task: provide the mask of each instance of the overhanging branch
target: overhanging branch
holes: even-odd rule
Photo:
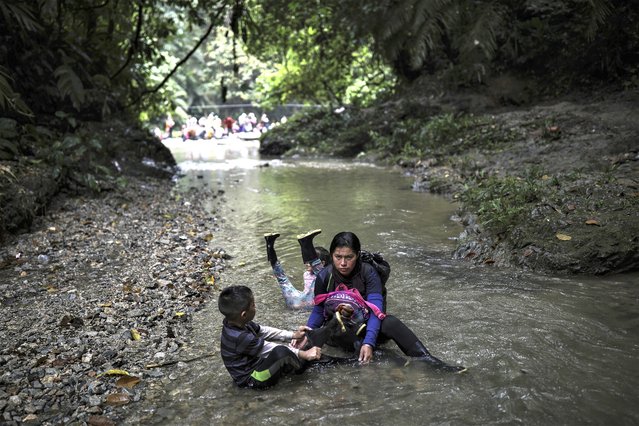
[[[127,59],[122,65],[110,78],[113,79],[116,77],[129,65],[138,46],[143,22],[143,7],[144,1],[140,1],[138,5],[138,16],[135,36],[130,45]]]
[[[145,96],[158,92],[175,73],[197,50],[208,37],[217,24],[219,18],[225,8],[226,4],[220,7],[203,36],[199,40],[187,55],[177,63],[168,75],[157,85],[153,89],[145,90],[133,101],[126,106],[129,107],[137,103]]]

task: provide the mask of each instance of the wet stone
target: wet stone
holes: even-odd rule
[[[97,406],[101,404],[102,400],[102,399],[100,396],[96,395],[93,395],[89,396],[88,402],[90,406]]]

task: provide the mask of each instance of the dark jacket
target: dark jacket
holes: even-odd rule
[[[381,278],[373,266],[358,259],[357,263],[351,276],[347,277],[342,276],[338,271],[334,269],[332,264],[323,269],[317,276],[315,282],[315,296],[334,291],[338,284],[343,284],[350,288],[356,288],[365,300],[377,306],[381,310],[383,306],[382,287]],[[363,344],[368,344],[374,348],[376,346],[377,336],[382,323],[375,315],[371,315],[367,322],[366,333]],[[315,305],[306,325],[314,329],[320,327],[324,321],[324,307],[322,303],[321,305]]]

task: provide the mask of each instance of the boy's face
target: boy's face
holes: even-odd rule
[[[255,316],[256,312],[256,307],[255,302],[253,297],[249,306],[249,307],[246,312],[245,310],[245,315],[244,317],[247,322],[253,320]]]

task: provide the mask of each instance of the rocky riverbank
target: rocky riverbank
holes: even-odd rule
[[[158,144],[138,142],[127,167],[133,172],[154,159],[162,166],[153,179],[138,174],[103,183],[101,195],[59,195],[52,177],[35,172],[17,176],[14,168],[0,168],[4,183],[31,185],[0,190],[3,200],[15,200],[2,206],[4,230],[28,226],[28,233],[6,236],[0,249],[0,339],[0,423],[116,425],[122,416],[121,407],[144,398],[148,389],[170,379],[174,367],[185,361],[179,355],[189,333],[191,315],[215,296],[228,256],[216,237],[222,218],[202,204],[204,199],[224,203],[223,193],[176,192],[169,179],[171,162]],[[377,156],[367,143],[373,140],[380,147],[391,148],[395,137],[400,145],[419,132],[406,132],[413,124],[430,137],[433,123],[449,138],[442,152],[422,143],[421,159],[408,155],[398,162],[415,177],[415,190],[437,192],[462,201],[459,219],[466,227],[453,256],[485,265],[506,265],[552,272],[608,273],[637,270],[639,263],[639,128],[634,116],[639,106],[636,92],[596,99],[570,99],[524,108],[470,115],[422,100],[392,106],[397,119],[391,135],[353,115],[342,123],[342,116],[326,116],[327,127],[338,130],[346,139],[321,137],[325,129],[317,122],[309,122],[304,129],[312,145],[292,143],[301,136],[278,138],[277,132],[268,132],[274,147],[288,155],[347,154],[373,159]],[[31,214],[46,206],[46,214],[19,221],[25,211]],[[355,119],[363,128],[341,131]],[[367,112],[372,121],[381,110]]]
[[[439,193],[459,202],[459,220],[465,228],[453,253],[453,257],[483,265],[510,266],[547,273],[607,274],[639,270],[639,125],[635,118],[639,107],[639,92],[632,90],[617,92],[582,93],[544,101],[531,106],[501,107],[489,96],[478,94],[459,94],[442,97],[420,96],[417,88],[415,93],[368,109],[325,113],[313,112],[267,134],[259,151],[265,155],[288,156],[340,155],[401,165],[405,172],[415,176],[414,190]]]
[[[179,353],[190,327],[190,317],[217,293],[219,275],[224,269],[227,256],[215,237],[220,221],[215,211],[207,211],[202,200],[223,201],[223,194],[198,192],[176,193],[170,180],[132,177],[124,188],[97,196],[57,197],[46,214],[36,219],[31,232],[8,238],[0,250],[0,341],[0,424],[81,424],[108,425],[118,423],[118,407],[142,399],[148,384],[168,379],[170,367],[180,362]]]
[[[460,219],[466,227],[453,254],[457,258],[483,264],[513,267],[552,273],[608,274],[639,270],[639,124],[635,118],[639,105],[639,92],[624,92],[592,97],[574,97],[523,108],[498,111],[481,117],[477,132],[484,133],[481,142],[445,159],[430,158],[411,168],[416,178],[415,189],[440,191],[460,200]]]

